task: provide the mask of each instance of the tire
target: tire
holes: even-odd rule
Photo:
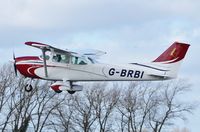
[[[68,91],[69,94],[73,94],[77,91]]]
[[[61,93],[63,91],[61,90],[53,90],[57,93]]]
[[[32,85],[28,84],[25,86],[25,91],[27,92],[31,92],[33,88]]]

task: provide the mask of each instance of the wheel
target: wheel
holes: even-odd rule
[[[77,91],[68,91],[69,94],[73,94]]]
[[[61,93],[63,91],[61,90],[53,90],[57,93]]]
[[[28,84],[25,86],[25,91],[27,92],[31,92],[33,88],[32,85]]]

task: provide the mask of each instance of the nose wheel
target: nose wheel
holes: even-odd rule
[[[25,87],[25,91],[27,92],[31,92],[33,88],[31,84],[27,84]]]
[[[25,91],[27,92],[31,92],[33,88],[31,84],[32,84],[32,78],[29,83],[25,85]]]

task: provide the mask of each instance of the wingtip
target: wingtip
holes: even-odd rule
[[[41,47],[47,46],[47,44],[42,43],[38,42],[28,41],[24,43],[29,46],[38,47],[38,46]]]
[[[31,45],[31,42],[29,41],[24,43],[26,44],[24,45]]]

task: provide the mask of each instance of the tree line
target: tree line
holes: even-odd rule
[[[88,132],[97,132],[95,131],[104,132],[147,132],[152,131],[154,132],[169,131],[178,119],[186,120],[185,114],[193,112],[194,108],[194,104],[191,102],[184,102],[179,99],[180,95],[184,94],[190,90],[190,85],[184,80],[177,80],[162,82],[127,82],[123,83],[115,82],[116,83],[99,82],[84,84],[84,90],[71,95],[64,92],[59,94],[50,89],[51,82],[36,80],[34,80],[34,90],[29,93],[25,92],[24,87],[29,81],[28,79],[21,76],[15,77],[11,64],[6,64],[0,68],[0,131],[6,131],[23,132],[30,131],[41,132],[45,131],[60,132],[77,132],[81,131]]]

